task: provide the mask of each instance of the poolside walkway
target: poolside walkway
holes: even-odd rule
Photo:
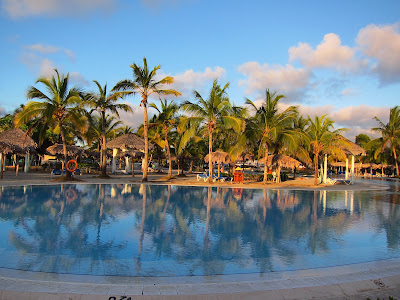
[[[259,274],[204,277],[196,276],[167,278],[163,277],[151,278],[91,276],[68,275],[0,269],[0,299],[68,299],[75,300],[106,299],[110,300],[135,299],[365,299],[389,299],[390,296],[400,300],[400,258],[369,263],[357,264],[337,267]],[[242,184],[215,183],[211,186],[241,187],[248,188],[342,190],[357,190],[386,189],[387,187],[379,181],[359,181],[352,185],[330,185],[313,187],[313,179],[299,179],[277,184],[265,184],[254,182],[246,182]],[[14,172],[7,171],[0,182],[0,186],[40,184],[58,184],[52,181],[50,174],[38,172],[20,173],[17,177]],[[111,183],[122,184],[141,183],[141,175],[111,175],[111,179],[101,179],[93,174],[78,176],[82,184],[93,183]],[[209,185],[203,181],[197,181],[196,175],[189,175],[169,181],[163,179],[164,174],[149,173],[149,184],[199,185],[204,186]]]
[[[321,184],[314,187],[314,178],[307,178],[299,177],[295,180],[290,180],[279,183],[268,182],[266,185],[261,182],[251,181],[246,181],[242,183],[219,182],[211,183],[211,186],[220,187],[262,188],[273,189],[331,190],[372,190],[387,189],[386,185],[382,184],[380,180],[358,180],[353,185],[339,184],[334,185],[326,184]],[[0,180],[0,186],[39,184],[60,184],[54,181],[58,176],[52,176],[48,173],[38,172],[32,172],[26,173],[20,172],[17,177],[14,172],[8,171],[4,173],[4,180]],[[174,169],[174,178],[170,180],[165,179],[167,173],[148,173],[148,184],[166,184],[179,185],[202,186],[209,186],[210,184],[202,180],[198,181],[195,173],[191,174],[187,173],[183,176],[177,176]],[[97,174],[85,174],[75,177],[81,182],[69,182],[72,183],[98,183],[111,184],[116,183],[121,184],[142,183],[142,174],[128,175],[110,175],[110,178],[106,179],[99,178]]]

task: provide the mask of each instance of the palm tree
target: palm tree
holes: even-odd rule
[[[385,147],[389,147],[394,156],[396,171],[397,176],[399,176],[399,168],[398,164],[396,148],[400,145],[400,107],[396,106],[390,109],[389,122],[385,125],[379,118],[375,117],[373,118],[378,122],[378,126],[371,129],[374,131],[380,132],[382,135],[381,143],[379,148],[380,152],[384,152]],[[377,156],[377,153],[374,155]]]
[[[188,112],[191,116],[188,120],[193,123],[199,125],[204,125],[203,130],[203,134],[208,133],[209,141],[209,182],[212,183],[212,172],[213,132],[217,127],[224,126],[227,128],[233,128],[237,131],[241,130],[243,122],[239,119],[231,114],[232,108],[226,92],[229,86],[229,82],[222,88],[215,79],[213,85],[210,91],[208,98],[204,99],[199,92],[194,91],[194,96],[198,101],[196,104],[186,100],[181,106],[183,110]]]
[[[176,123],[175,116],[179,108],[172,100],[169,104],[166,99],[164,101],[160,99],[160,106],[161,104],[160,110],[153,102],[149,106],[157,110],[158,114],[159,113],[154,122],[153,125],[161,127],[164,135],[164,143],[165,141],[164,147],[167,152],[169,164],[168,177],[171,178],[172,176],[172,162],[170,149],[168,141],[168,133],[173,127]]]
[[[67,123],[74,124],[77,129],[84,131],[86,124],[86,120],[83,116],[82,111],[78,108],[82,101],[82,96],[78,88],[69,88],[69,74],[61,76],[56,68],[55,70],[56,76],[50,78],[39,78],[35,83],[42,83],[47,89],[48,95],[32,86],[28,88],[27,99],[40,99],[44,102],[31,101],[16,115],[15,120],[16,128],[26,123],[35,118],[39,120],[42,124],[40,137],[45,137],[47,127],[54,128],[60,131],[63,146],[64,158],[64,168],[68,160],[67,149],[66,132],[65,127]],[[70,172],[66,172],[67,177],[71,176]]]
[[[107,94],[107,87],[106,83],[103,88],[95,79],[94,81],[98,88],[98,93],[91,93],[87,95],[87,99],[84,103],[93,109],[89,112],[91,113],[95,111],[99,113],[101,118],[101,155],[100,159],[101,177],[107,177],[106,169],[107,165],[106,149],[106,114],[108,110],[119,117],[118,108],[127,112],[133,112],[130,106],[126,104],[116,103],[118,99],[122,98],[128,94],[127,92],[115,92]]]
[[[319,155],[322,153],[329,153],[334,154],[338,156],[343,156],[345,155],[342,147],[344,142],[339,133],[346,130],[345,128],[333,130],[334,126],[334,121],[329,118],[325,115],[324,114],[321,118],[316,115],[313,121],[309,116],[308,118],[309,124],[305,130],[306,138],[314,156],[314,185],[318,185],[318,169]]]
[[[119,127],[117,130],[117,136],[118,136],[130,133],[134,133],[134,129],[132,127],[125,125],[126,126]]]
[[[267,178],[268,172],[267,161],[270,149],[271,148],[279,148],[277,144],[285,141],[294,140],[295,136],[294,131],[290,127],[298,114],[297,107],[291,106],[286,109],[282,112],[278,112],[278,104],[281,99],[286,97],[284,95],[272,93],[267,88],[265,100],[259,109],[251,100],[246,99],[246,103],[255,109],[256,113],[253,119],[249,124],[248,129],[255,140],[259,141],[260,151],[262,146],[264,149],[264,183],[267,183]]]
[[[103,129],[103,124],[105,131],[106,136],[106,140],[108,140],[116,137],[118,131],[118,127],[122,122],[118,120],[113,116],[111,116],[108,113],[105,117],[105,122],[103,123],[103,118],[100,116],[94,116],[89,119],[89,128],[85,135],[85,139],[90,147],[91,144],[92,148],[102,151]],[[95,148],[92,146],[95,145]]]
[[[129,93],[139,93],[142,98],[141,103],[144,109],[144,128],[145,152],[142,181],[147,181],[148,153],[148,123],[147,108],[148,98],[151,94],[164,95],[173,95],[177,96],[181,95],[179,92],[172,89],[162,89],[163,84],[172,84],[174,80],[170,75],[160,80],[156,80],[156,73],[161,68],[159,64],[150,71],[148,67],[146,58],[143,58],[143,68],[135,64],[131,65],[130,66],[133,72],[133,80],[127,79],[121,81],[117,83],[113,90],[118,91],[129,91]]]

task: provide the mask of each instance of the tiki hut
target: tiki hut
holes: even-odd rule
[[[231,159],[230,161],[229,154],[226,152],[220,151],[216,151],[211,153],[212,163],[213,163],[217,162],[218,166],[218,177],[220,177],[221,170],[220,169],[220,163],[226,164],[224,163],[230,163]],[[209,162],[209,154],[207,154],[204,159],[207,162]],[[209,169],[213,167],[211,166],[209,166]]]
[[[6,131],[0,133],[0,142],[4,142],[18,147],[24,150],[27,149],[27,151],[38,148],[37,147],[37,145],[30,136],[28,136],[26,132],[25,132],[19,128],[15,128],[15,129],[6,130]]]
[[[301,164],[301,162],[289,156],[282,154],[274,154],[276,155],[272,155],[268,156],[267,165],[268,166],[281,166],[279,167],[294,169],[295,167],[299,167]],[[264,157],[261,161],[265,161]]]
[[[144,152],[137,150],[130,150],[126,151],[121,151],[117,156],[120,158],[131,158],[132,162],[132,167],[131,165],[132,171],[132,178],[134,175],[134,167],[133,158],[143,158],[145,154],[144,153]]]
[[[348,155],[357,156],[361,155],[362,156],[366,156],[366,150],[360,146],[354,143],[343,137],[342,138],[346,143],[342,148],[346,153]]]
[[[5,168],[4,164],[5,156],[6,155],[10,153],[14,153],[17,151],[22,151],[22,149],[17,146],[13,145],[11,145],[8,143],[4,142],[0,142],[0,167],[1,179],[3,179],[3,172]],[[15,149],[18,148],[18,150]]]
[[[14,128],[0,133],[0,142],[6,143],[15,147],[13,152],[15,156],[14,159],[16,163],[17,159],[17,153],[22,154],[25,158],[25,165],[24,172],[28,172],[30,167],[31,157],[32,154],[36,153],[35,149],[37,148],[37,145],[29,135],[20,128]],[[18,169],[19,167],[17,163],[16,174],[18,174]]]
[[[123,151],[132,150],[138,150],[144,152],[145,147],[145,143],[143,139],[135,134],[129,133],[120,136],[114,139],[107,143],[107,149],[113,149],[112,172],[112,173],[116,173],[116,158],[118,151],[118,149]],[[125,171],[130,172],[129,157],[125,156],[126,158],[126,164]],[[149,142],[149,149],[152,149],[154,146]]]
[[[276,154],[274,155],[269,155],[267,160],[266,165],[270,167],[276,167],[277,171],[276,170],[277,176],[277,182],[280,182],[280,172],[281,168],[289,168],[293,170],[301,165],[301,162],[293,158],[283,154]],[[265,163],[265,158],[263,158],[259,160],[260,162]]]
[[[255,155],[250,153],[244,154],[244,153],[240,155],[239,155],[237,159],[237,161],[240,161],[244,163],[244,162],[249,161],[254,161],[255,157]]]
[[[84,149],[78,146],[68,145],[67,146],[67,155],[70,157],[77,157],[82,155],[85,151]],[[47,152],[51,155],[57,156],[61,156],[64,155],[63,145],[61,144],[54,144],[46,149]]]

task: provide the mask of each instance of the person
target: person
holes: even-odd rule
[[[275,182],[276,180],[276,173],[274,169],[272,173],[273,178],[272,181]]]

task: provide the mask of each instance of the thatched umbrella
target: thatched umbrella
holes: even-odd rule
[[[17,152],[26,154],[25,159],[25,172],[28,172],[30,163],[30,154],[35,153],[35,149],[37,148],[37,145],[29,135],[20,128],[14,128],[0,133],[0,142],[4,142],[16,147],[13,153],[16,155]],[[19,167],[17,163],[16,174],[18,174],[18,169]],[[15,159],[16,162],[16,156]]]
[[[18,148],[18,152],[19,151],[23,150],[17,146],[13,145],[11,145],[8,143],[4,142],[0,142],[0,166],[1,172],[0,170],[1,175],[1,179],[3,179],[4,163],[4,159],[6,154],[13,153],[17,150],[15,149]]]
[[[244,162],[249,160],[253,161],[255,159],[255,155],[250,153],[244,154],[244,153],[240,155],[239,155],[237,159],[237,161],[241,161]]]
[[[112,140],[107,143],[107,148],[112,149],[116,148],[121,149],[129,149],[144,150],[145,146],[144,141],[145,140],[135,134],[131,133],[129,133],[120,136]],[[149,148],[152,149],[154,145],[150,144],[149,143]]]
[[[67,146],[67,155],[72,157],[76,157],[82,155],[85,151],[84,149],[78,146],[68,145]],[[51,155],[59,156],[64,155],[63,149],[63,145],[61,144],[54,144],[46,149],[47,152]]]
[[[25,132],[19,128],[15,128],[15,129],[6,130],[6,131],[0,133],[0,142],[4,142],[9,144],[12,145],[17,146],[23,149],[27,148],[28,150],[37,148],[37,145],[30,136],[28,136],[26,132]]]
[[[218,166],[218,177],[220,177],[220,163],[230,163],[231,159],[230,161],[229,154],[226,152],[220,151],[216,151],[211,153],[212,159],[212,163],[217,162]],[[209,154],[207,154],[204,159],[205,161],[209,161]],[[211,166],[209,166],[209,169],[213,167]]]
[[[123,158],[123,157],[128,158],[130,157],[132,160],[132,177],[134,177],[134,165],[133,158],[137,158],[135,157],[141,158],[145,156],[144,152],[136,150],[129,150],[127,151],[121,151],[118,155],[118,157]]]
[[[354,143],[343,137],[342,136],[343,141],[344,139],[346,143],[341,148],[349,155],[357,156],[361,155],[362,156],[366,156],[366,150],[360,146]]]
[[[63,148],[63,144],[55,144],[51,146],[47,148],[46,147],[46,152],[51,155],[53,155],[59,157],[63,156],[64,154]],[[85,151],[84,149],[78,146],[68,145],[67,146],[67,156],[69,157],[73,157],[77,158],[77,157],[82,155]],[[63,169],[67,166],[64,166],[64,160],[62,160],[62,169]]]
[[[266,165],[272,167],[274,166],[277,167],[277,182],[280,182],[280,170],[282,167],[285,168],[290,168],[293,170],[301,165],[301,162],[293,158],[283,154],[277,154],[273,155],[269,155],[267,160]],[[260,161],[265,163],[265,158],[261,158]]]
[[[115,158],[119,149],[122,150],[126,150],[130,149],[142,151],[144,152],[145,147],[145,143],[143,139],[135,134],[131,133],[129,133],[120,136],[112,140],[107,143],[107,148],[112,149],[113,149],[113,151],[112,172],[115,173],[116,169],[116,163]],[[149,149],[152,149],[154,147],[150,142],[149,145]]]

